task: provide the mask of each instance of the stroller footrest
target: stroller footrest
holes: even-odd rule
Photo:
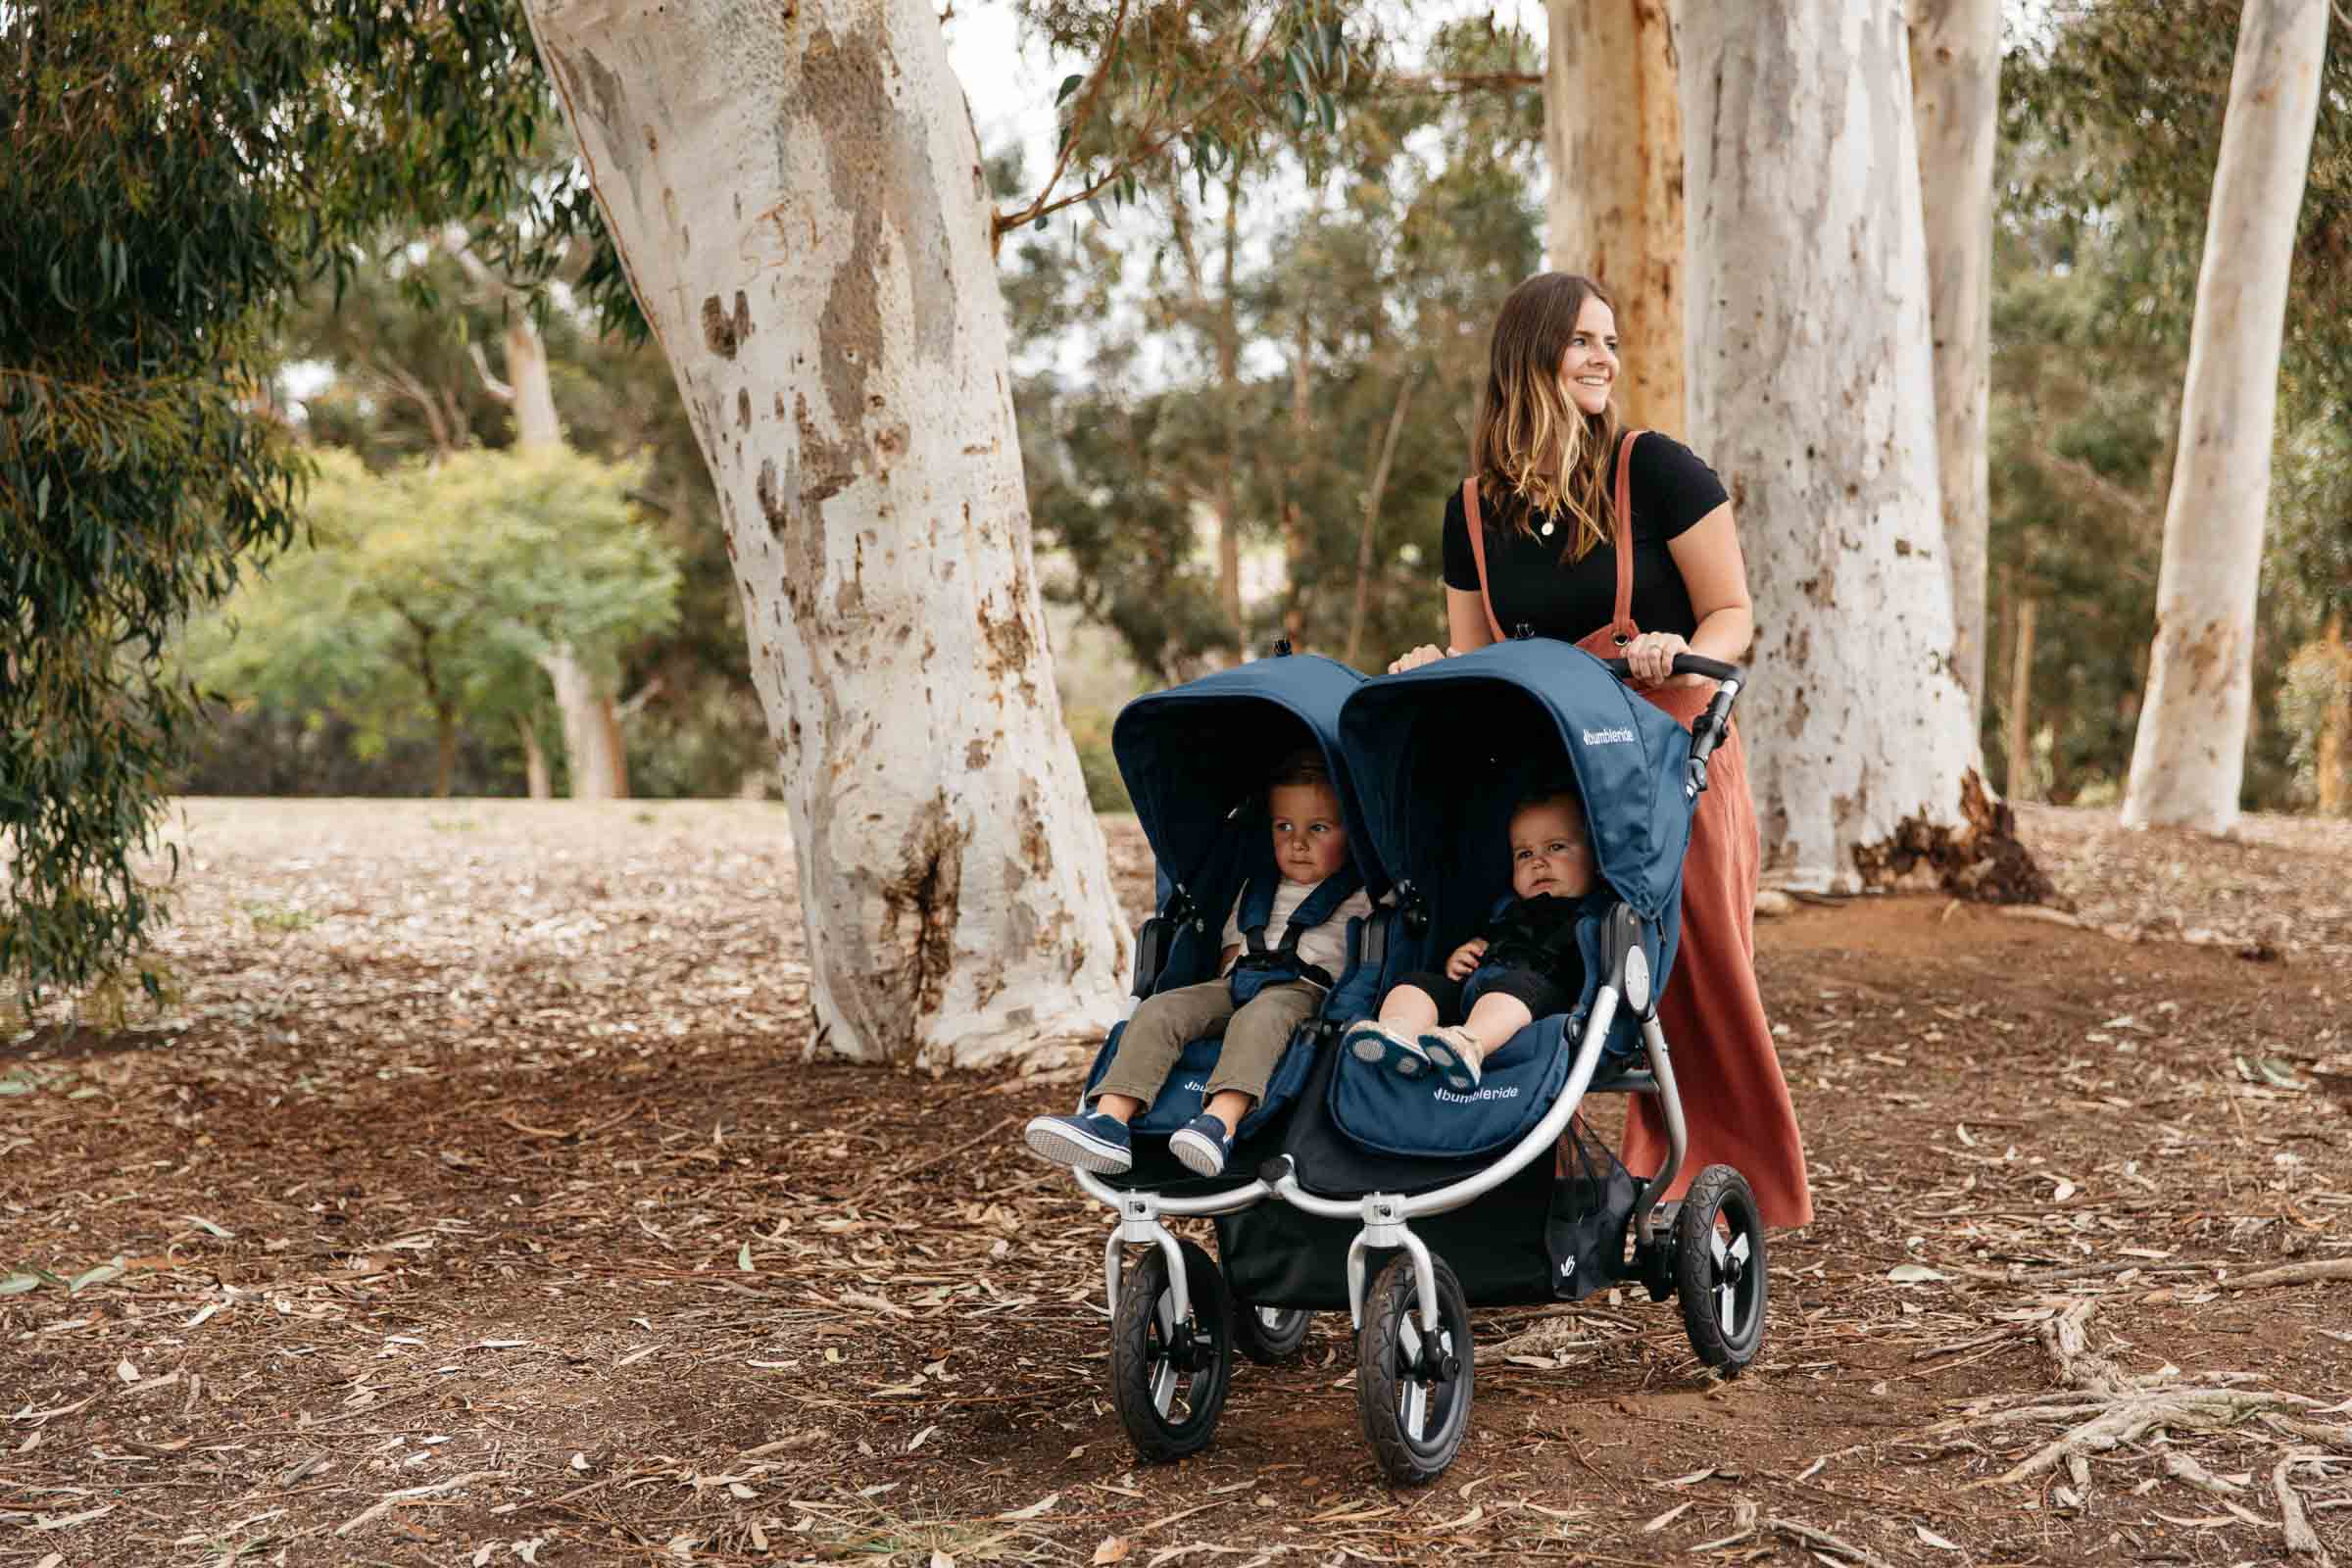
[[[1589,1087],[1588,1093],[1613,1094],[1659,1093],[1659,1085],[1654,1074],[1647,1071],[1629,1070],[1602,1076],[1596,1075]]]

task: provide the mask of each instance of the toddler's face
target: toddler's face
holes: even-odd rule
[[[1594,862],[1582,815],[1571,798],[1561,797],[1529,805],[1512,815],[1509,831],[1514,894],[1524,899],[1544,895],[1569,898],[1590,893],[1594,881]]]
[[[1348,858],[1348,838],[1337,797],[1328,786],[1316,784],[1276,785],[1269,793],[1273,846],[1277,864],[1286,880],[1314,885],[1339,872]]]

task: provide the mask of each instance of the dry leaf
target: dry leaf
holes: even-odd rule
[[[1915,1532],[1920,1541],[1932,1547],[1944,1550],[1961,1551],[1965,1548],[1928,1529],[1923,1525],[1915,1525]]]
[[[1662,1529],[1694,1506],[1695,1498],[1679,1504],[1647,1522],[1642,1528],[1642,1533],[1654,1533]]]
[[[1924,1265],[1913,1263],[1903,1263],[1892,1268],[1886,1276],[1889,1281],[1900,1284],[1921,1283],[1946,1280],[1948,1276],[1942,1272]]]
[[[995,1520],[1009,1522],[1035,1519],[1049,1512],[1059,1499],[1059,1494],[1056,1491],[1025,1508],[1000,1513],[994,1516]]]
[[[956,1568],[956,1559],[938,1548],[934,1548],[929,1561],[928,1568]]]
[[[1126,1538],[1114,1535],[1104,1538],[1095,1549],[1090,1562],[1095,1565],[1116,1564],[1125,1560],[1130,1555],[1131,1544]]]

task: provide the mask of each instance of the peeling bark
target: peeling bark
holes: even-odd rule
[[[1548,39],[1544,84],[1544,136],[1550,175],[1547,200],[1547,252],[1552,269],[1595,276],[1617,297],[1622,368],[1616,394],[1628,424],[1676,431],[1686,428],[1684,275],[1684,164],[1675,47],[1666,0],[1547,0]]]
[[[1930,286],[1939,483],[1954,606],[1954,664],[1970,700],[1973,720],[1984,699],[1988,508],[1987,447],[1992,173],[1998,92],[2000,26],[1999,0],[1911,0],[1909,44]]]
[[[2158,588],[2158,622],[2122,817],[2127,826],[2173,825],[2223,835],[2237,823],[2250,711],[2253,633],[2289,270],[2316,118],[2328,0],[2247,0],[2242,13],[2198,285]]]
[[[1915,820],[1953,831],[1962,827],[1962,783],[1978,751],[1966,693],[1952,667],[1953,622],[1932,431],[1923,415],[1933,400],[1927,276],[1904,24],[1896,6],[1852,7],[1814,0],[1785,7],[1690,6],[1682,23],[1683,139],[1689,161],[1690,442],[1723,475],[1740,527],[1757,613],[1753,687],[1740,701],[1768,879],[1797,887],[1851,888],[1864,870],[1859,852],[1889,842]]]
[[[811,0],[764,10],[695,0],[651,9],[605,0],[527,0],[526,7],[638,299],[671,366],[721,501],[758,687],[780,756],[808,922],[812,1002],[824,1047],[851,1056],[940,1066],[987,1064],[1098,1031],[1115,1013],[1127,956],[1105,858],[1052,680],[1009,396],[1009,357],[977,149],[933,10],[915,0]]]

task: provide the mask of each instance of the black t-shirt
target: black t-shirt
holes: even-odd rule
[[[1615,606],[1616,555],[1613,541],[1604,541],[1573,564],[1561,562],[1573,521],[1561,517],[1549,538],[1541,535],[1545,516],[1534,517],[1535,537],[1522,534],[1514,524],[1497,528],[1496,507],[1481,496],[1493,611],[1507,636],[1524,622],[1537,634],[1576,642],[1610,623]],[[1632,616],[1642,630],[1691,636],[1697,625],[1689,593],[1667,545],[1726,502],[1727,494],[1712,468],[1686,446],[1654,430],[1637,440],[1631,458],[1630,494],[1635,561]],[[1458,487],[1449,498],[1444,523],[1444,582],[1474,594],[1480,587]]]

